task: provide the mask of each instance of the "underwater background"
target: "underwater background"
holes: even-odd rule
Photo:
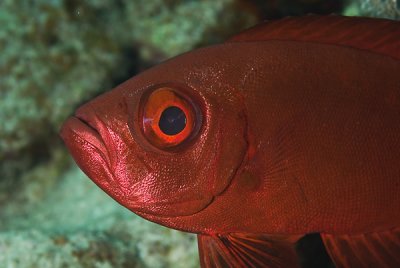
[[[24,1],[0,0],[0,268],[114,267],[199,267],[196,237],[192,234],[187,234],[162,227],[142,219],[118,204],[101,190],[78,169],[58,136],[60,125],[81,104],[110,89],[139,72],[173,56],[195,48],[221,42],[235,33],[266,19],[275,19],[291,15],[336,13],[353,16],[367,16],[400,19],[400,0],[196,0],[34,0]],[[304,263],[305,267],[313,267],[313,260]]]

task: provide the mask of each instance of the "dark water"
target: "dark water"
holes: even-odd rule
[[[301,267],[306,268],[331,268],[335,267],[331,259],[326,250],[320,235],[317,233],[312,233],[314,234],[309,234],[300,239],[297,243],[296,246],[297,253],[299,254],[301,263]]]

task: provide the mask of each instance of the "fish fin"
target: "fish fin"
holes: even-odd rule
[[[309,15],[301,17],[288,17],[277,21],[265,22],[242,32],[228,39],[227,42],[240,42],[263,41],[273,40],[288,41],[297,41],[338,45],[361,49],[389,56],[399,60],[400,58],[400,22],[394,20],[357,17],[347,17],[335,15],[322,16],[314,15]]]
[[[370,233],[354,235],[339,235],[321,234],[326,248],[329,254],[337,267],[389,267],[400,267],[400,227],[392,230],[388,231]]]
[[[271,236],[263,234],[234,233],[225,235],[208,235],[198,234],[198,242],[201,266],[204,268],[219,267],[299,267],[298,259],[295,250],[294,243],[300,237],[296,236],[286,237]]]

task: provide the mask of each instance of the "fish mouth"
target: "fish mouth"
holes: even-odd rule
[[[82,143],[86,143],[88,146],[92,147],[107,165],[107,168],[110,169],[111,165],[109,154],[104,141],[100,133],[98,123],[95,122],[98,120],[93,120],[87,116],[83,115],[80,113],[76,113],[75,115],[68,118],[61,128],[60,135],[63,140],[74,157],[76,159],[75,155],[85,153],[82,147]]]

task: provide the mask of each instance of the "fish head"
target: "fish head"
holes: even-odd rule
[[[246,116],[242,96],[240,92],[240,70],[229,63],[229,53],[219,46],[197,50],[177,57],[150,69],[134,77],[112,90],[88,102],[78,109],[63,125],[60,132],[61,136],[77,164],[99,187],[121,204],[141,216],[151,215],[151,219],[162,224],[163,217],[170,217],[193,215],[205,209],[228,187],[245,158],[247,149],[246,130]]]

